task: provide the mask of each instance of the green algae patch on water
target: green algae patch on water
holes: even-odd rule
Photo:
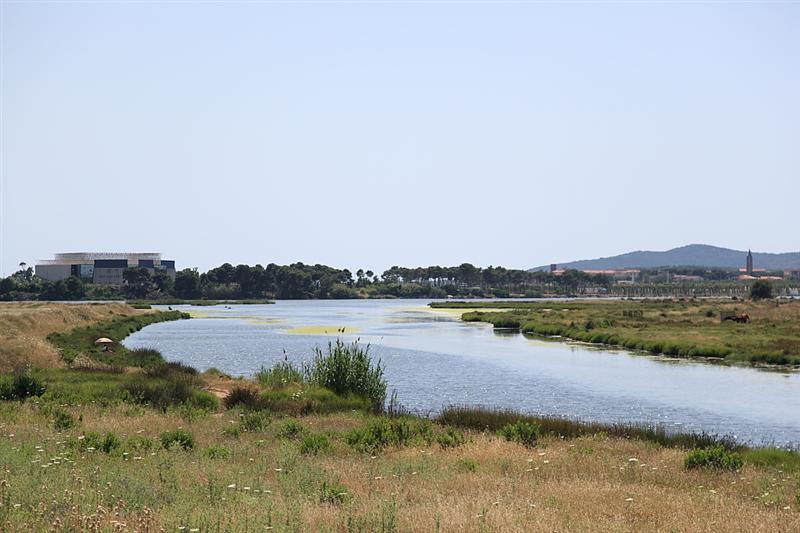
[[[270,325],[279,323],[283,322],[283,319],[275,318],[263,318],[265,317],[254,318],[246,318],[247,322],[254,325]]]
[[[338,335],[347,333],[350,334],[357,333],[360,331],[356,328],[346,326],[326,325],[311,325],[307,326],[297,326],[286,331],[290,334],[309,335]]]

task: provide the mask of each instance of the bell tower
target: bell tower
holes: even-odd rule
[[[750,250],[748,250],[748,253],[746,259],[746,270],[747,274],[752,276],[753,272],[753,258],[752,254]]]

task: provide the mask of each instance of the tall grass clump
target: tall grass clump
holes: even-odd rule
[[[299,384],[303,383],[304,379],[302,371],[294,366],[291,362],[281,362],[269,369],[263,368],[258,372],[254,376],[256,380],[261,386],[269,388],[277,388],[284,387],[291,384]]]
[[[380,361],[373,363],[369,353],[369,345],[363,349],[357,341],[351,344],[346,344],[338,338],[335,343],[329,343],[327,353],[318,348],[315,349],[315,356],[311,364],[305,366],[304,371],[306,379],[309,383],[326,388],[341,396],[354,395],[369,399],[372,410],[379,413],[383,410],[386,397],[387,384],[383,376],[384,368]]]

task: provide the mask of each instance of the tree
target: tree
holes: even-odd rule
[[[123,272],[123,279],[126,283],[125,292],[128,298],[146,298],[151,292],[155,291],[156,287],[152,280],[151,274],[149,269],[141,267],[126,268]]]
[[[756,280],[752,285],[750,289],[750,297],[754,300],[767,299],[771,299],[773,296],[772,289],[772,285],[768,281],[764,280]]]
[[[173,291],[174,283],[171,277],[165,271],[161,270],[156,270],[152,276],[152,280],[157,289],[161,295],[171,295]]]
[[[196,270],[188,269],[184,269],[184,270],[177,272],[174,284],[174,293],[178,298],[187,299],[195,299],[200,297],[200,276]]]

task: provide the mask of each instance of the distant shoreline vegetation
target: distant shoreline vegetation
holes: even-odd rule
[[[571,270],[552,272],[518,270],[495,267],[480,268],[468,263],[450,267],[435,266],[411,268],[394,266],[379,275],[370,270],[359,269],[354,272],[323,265],[292,264],[288,265],[233,265],[227,263],[203,273],[188,268],[177,272],[174,280],[162,272],[152,273],[144,268],[133,267],[125,270],[123,285],[88,284],[76,276],[53,282],[37,277],[32,269],[23,265],[18,272],[0,280],[0,301],[123,300],[142,305],[159,304],[213,305],[218,303],[268,303],[276,299],[452,298],[526,298],[549,297],[670,297],[687,296],[710,297],[746,297],[755,281],[736,281],[737,272],[709,268],[701,281],[674,281],[681,271],[699,277],[697,268],[671,269],[672,277],[660,275],[658,269],[642,270],[641,281],[619,280],[607,275]],[[771,285],[776,296],[800,293],[800,280],[780,280]]]
[[[491,323],[496,330],[514,330],[523,334],[564,339],[682,358],[699,358],[730,364],[800,366],[800,301],[752,300],[682,300],[607,300],[558,302],[554,301],[538,302],[433,302],[431,308],[463,310],[462,321]]]

